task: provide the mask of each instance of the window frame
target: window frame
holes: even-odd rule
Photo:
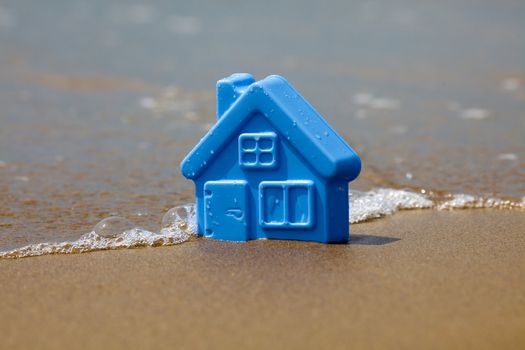
[[[272,132],[263,132],[259,133],[243,133],[238,136],[238,162],[241,168],[246,169],[274,169],[278,163],[278,139],[276,133]],[[260,141],[269,139],[271,142],[271,147],[263,150],[260,146]],[[248,163],[244,161],[244,156],[247,154],[253,154],[255,157],[255,163]],[[270,154],[272,157],[272,161],[263,163],[260,160],[261,154]],[[247,140],[253,140],[255,145],[253,149],[246,149],[243,144]]]
[[[261,227],[266,228],[293,229],[303,229],[314,227],[315,213],[314,193],[315,189],[314,182],[309,180],[289,180],[287,181],[262,181],[259,185],[259,223]],[[283,222],[265,222],[265,204],[264,191],[268,188],[281,188],[283,192]],[[290,222],[290,207],[289,198],[290,190],[295,187],[296,188],[305,188],[307,191],[307,204],[308,220],[305,222]]]

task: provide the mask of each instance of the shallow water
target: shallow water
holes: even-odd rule
[[[380,210],[395,212],[397,203],[373,188],[408,190],[431,202],[432,208],[477,207],[522,208],[525,189],[525,44],[521,37],[525,30],[525,4],[503,1],[421,3],[408,1],[333,2],[328,6],[318,2],[266,2],[259,4],[229,2],[204,6],[174,1],[115,2],[75,1],[34,2],[4,1],[0,6],[0,251],[37,242],[76,241],[102,219],[113,216],[123,216],[148,232],[156,233],[163,214],[176,205],[193,202],[192,186],[177,170],[181,159],[214,122],[214,82],[233,72],[248,71],[260,78],[273,73],[284,75],[363,156],[363,173],[351,187],[365,193],[357,199],[368,205],[359,216]]]
[[[197,229],[195,203],[188,203],[171,208],[163,217],[160,230],[156,231],[150,231],[139,226],[124,217],[111,216],[102,220],[94,226],[93,230],[72,241],[34,243],[8,250],[0,251],[0,258],[20,258],[54,254],[64,254],[83,253],[102,250],[127,249],[131,248],[163,246],[183,243],[197,236]],[[349,194],[349,224],[358,223],[391,215],[401,210],[426,209],[449,210],[491,208],[521,210],[525,209],[525,201],[517,202],[492,198],[485,198],[462,194],[452,196],[437,203],[424,194],[403,190],[381,188],[365,192],[351,190]]]

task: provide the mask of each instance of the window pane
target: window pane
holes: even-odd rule
[[[242,141],[242,149],[246,151],[254,151],[256,148],[256,143],[255,139],[251,138],[244,138]]]
[[[283,196],[284,192],[282,187],[265,187],[263,192],[264,210],[264,216],[263,221],[266,223],[284,223],[284,209]]]
[[[259,141],[259,148],[262,150],[268,150],[272,149],[273,145],[272,139],[268,138],[261,138]]]
[[[251,152],[247,152],[242,155],[242,163],[246,165],[255,165],[256,161],[256,154]]]
[[[261,164],[271,164],[273,161],[273,154],[270,152],[261,152],[259,155],[259,160]]]
[[[305,224],[309,222],[308,193],[308,189],[304,187],[298,187],[294,186],[289,188],[289,198],[288,202],[289,210],[289,223],[299,223]]]

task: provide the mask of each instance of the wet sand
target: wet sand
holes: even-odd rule
[[[0,313],[1,347],[6,349],[139,348],[440,348],[454,349],[523,348],[525,343],[525,217],[520,211],[472,210],[449,212],[427,211],[405,212],[374,222],[352,225],[353,237],[350,245],[328,245],[293,242],[261,241],[239,244],[203,240],[199,239],[177,246],[0,261]]]

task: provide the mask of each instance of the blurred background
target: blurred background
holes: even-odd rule
[[[366,190],[377,187],[406,188],[439,197],[460,193],[522,201],[525,193],[525,3],[521,1],[223,1],[218,2],[73,0],[65,1],[0,1],[0,248],[38,240],[69,239],[87,231],[99,220],[110,215],[123,215],[146,227],[156,228],[165,210],[177,204],[192,200],[192,183],[182,178],[177,167],[184,156],[215,122],[215,81],[236,72],[250,72],[260,79],[271,74],[283,74],[364,158],[363,174],[351,188]]]

